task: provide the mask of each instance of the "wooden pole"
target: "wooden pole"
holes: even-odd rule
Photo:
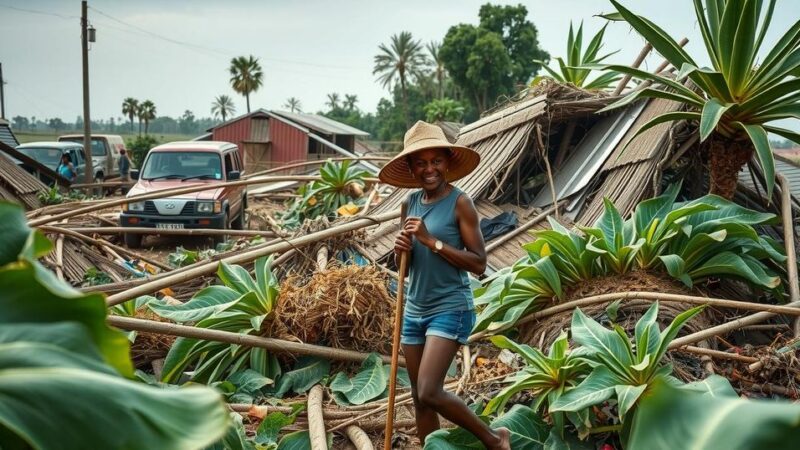
[[[314,356],[335,360],[357,362],[363,362],[370,354],[346,349],[340,349],[272,338],[208,329],[150,320],[110,315],[105,319],[109,325],[125,330],[146,332],[233,344],[248,347],[262,348],[272,352]],[[387,355],[381,355],[382,362],[387,363],[392,359]],[[405,366],[404,359],[398,362]]]
[[[89,80],[88,51],[88,35],[87,0],[81,1],[81,44],[82,66],[83,107],[83,140],[85,172],[85,183],[92,183],[94,175],[92,159],[90,107]]]
[[[397,290],[392,352],[390,374],[390,381],[386,424],[385,429],[384,450],[391,450],[394,416],[394,408],[396,389],[396,382],[398,361],[400,346],[400,336],[403,318],[404,285],[408,262],[408,255],[406,251],[400,254],[399,276],[397,286]]]
[[[642,49],[631,66],[629,66],[635,69],[638,68],[652,49],[652,45],[648,42]],[[613,96],[617,96],[621,94],[625,87],[631,79],[632,76],[630,74],[626,74],[619,83],[612,95]]]
[[[86,235],[98,234],[103,235],[116,235],[128,233],[137,234],[166,235],[197,236],[213,236],[222,235],[254,237],[258,236],[269,237],[275,237],[275,233],[271,231],[251,230],[207,229],[203,228],[191,229],[163,229],[144,227],[77,227],[68,229],[74,232]]]
[[[323,230],[255,249],[240,252],[219,260],[231,264],[243,264],[254,260],[260,257],[307,245],[342,233],[380,224],[385,221],[392,220],[400,216],[400,210],[374,216],[364,217]],[[148,294],[184,281],[215,272],[218,266],[218,261],[212,261],[178,274],[168,274],[152,278],[150,282],[140,285],[128,290],[107,297],[107,305],[112,306],[140,296]]]
[[[323,416],[322,405],[324,391],[321,385],[317,384],[312,387],[309,393],[307,401],[308,408],[307,412],[309,433],[309,437],[312,450],[327,450],[327,441],[325,429],[325,424]]]
[[[792,214],[791,197],[791,187],[785,176],[778,172],[776,176],[781,188],[781,210],[782,224],[784,236],[784,244],[786,251],[787,258],[786,262],[787,268],[787,275],[789,286],[790,302],[800,302],[800,286],[798,281],[797,260],[794,238],[794,223]],[[795,337],[800,336],[800,321],[795,321],[794,328]]]
[[[392,159],[389,157],[367,156],[353,158],[351,157],[342,157],[323,159],[311,161],[306,161],[290,164],[252,173],[245,176],[242,178],[251,178],[255,176],[260,176],[274,173],[284,171],[289,169],[303,167],[311,165],[321,165],[328,161],[337,161],[335,162],[350,161],[354,162],[363,161],[388,161]]]

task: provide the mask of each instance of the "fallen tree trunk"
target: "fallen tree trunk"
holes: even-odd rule
[[[298,355],[316,356],[333,360],[357,362],[363,362],[370,354],[345,349],[341,349],[258,336],[200,328],[172,323],[167,323],[150,320],[110,315],[106,318],[109,325],[125,330],[146,332],[233,344],[245,347],[263,348],[272,352],[287,353]],[[391,363],[391,356],[381,355],[382,360],[386,363]],[[402,358],[400,363],[404,366],[406,361]]]
[[[401,211],[394,211],[375,216],[364,217],[320,231],[266,246],[258,249],[245,251],[232,255],[221,260],[229,264],[242,264],[273,253],[282,252],[316,242],[346,232],[378,224],[399,217]],[[149,282],[120,293],[107,297],[107,305],[112,306],[140,296],[148,294],[173,285],[199,276],[213,273],[219,264],[216,260],[212,262],[205,263],[179,274],[168,274],[154,278]]]

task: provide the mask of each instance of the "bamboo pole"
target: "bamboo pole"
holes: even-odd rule
[[[327,247],[323,245],[319,249],[316,256],[316,261],[318,268],[318,272],[323,272],[327,269],[329,252]]]
[[[307,406],[307,411],[309,434],[310,442],[312,450],[327,450],[327,441],[322,409],[322,404],[324,391],[321,385],[317,384],[311,388],[308,397]]]
[[[652,45],[648,42],[642,49],[631,66],[629,66],[635,69],[639,67],[652,49]],[[615,97],[621,94],[624,89],[632,77],[630,74],[626,74],[618,84],[615,90],[612,95]]]
[[[583,307],[599,303],[610,302],[616,300],[653,300],[686,303],[755,311],[763,311],[758,314],[770,314],[770,317],[779,314],[795,316],[800,316],[800,310],[792,306],[770,305],[724,299],[655,292],[630,291],[604,294],[578,299],[557,305],[535,312],[523,317],[515,323],[490,330],[483,330],[470,336],[469,343],[482,339],[488,335],[494,335],[513,327],[517,326],[562,312],[571,310],[577,307]]]
[[[311,165],[321,165],[328,161],[334,161],[338,162],[349,161],[355,162],[362,161],[388,161],[392,159],[389,157],[367,156],[354,158],[350,157],[341,157],[324,159],[312,161],[304,161],[285,165],[252,173],[245,176],[242,178],[249,178],[257,176],[261,176],[279,172],[294,168],[304,167]]]
[[[787,275],[789,286],[790,302],[800,302],[800,282],[798,281],[797,258],[794,237],[794,225],[791,202],[791,187],[788,181],[784,175],[779,172],[775,174],[781,188],[781,211],[784,242],[787,258],[786,262],[787,268]],[[793,328],[795,337],[800,336],[800,320],[796,319]]]
[[[289,353],[295,355],[302,355],[315,356],[334,360],[358,362],[363,362],[370,354],[344,349],[339,349],[266,337],[214,330],[157,321],[119,316],[109,315],[106,322],[110,325],[125,330],[147,332],[196,339],[228,343],[248,347],[262,348],[277,353]],[[391,357],[387,355],[380,355],[384,363],[391,362]],[[405,365],[404,359],[399,363]]]
[[[737,330],[745,326],[761,323],[777,315],[777,313],[771,312],[760,312],[747,316],[716,326],[673,340],[669,347],[671,349],[681,347],[696,342]],[[796,309],[800,306],[800,302],[792,302],[781,308],[792,309]],[[798,311],[785,314],[798,315]]]
[[[231,411],[242,413],[261,418],[265,417],[271,413],[278,412],[285,414],[291,414],[293,411],[291,406],[246,404],[240,403],[232,403],[227,405]],[[335,409],[323,409],[322,412],[324,419],[348,419],[358,414],[358,411],[347,411]],[[303,415],[307,411],[301,411],[298,415]]]
[[[753,357],[709,349],[688,345],[687,346],[681,347],[673,350],[688,352],[720,359],[726,359],[746,363],[752,363],[758,361],[758,359]]]
[[[234,187],[285,181],[307,182],[320,180],[321,176],[294,175],[292,176],[267,176],[210,184],[205,183],[189,185],[185,187],[161,190],[145,194],[93,203],[88,206],[49,216],[29,221],[28,225],[34,227],[72,217],[137,201],[156,199],[177,195],[185,194],[226,187]],[[367,182],[377,182],[378,178],[363,178]]]
[[[396,219],[400,214],[400,210],[373,216],[364,217],[323,230],[273,244],[260,248],[237,253],[221,260],[229,264],[240,264],[252,261],[260,257],[307,245],[345,232],[379,224],[385,221]],[[218,261],[207,262],[196,267],[179,274],[166,274],[162,277],[155,277],[149,282],[120,293],[107,297],[107,305],[112,306],[137,297],[141,295],[145,295],[187,280],[212,273],[217,269]]]
[[[364,430],[354,425],[346,427],[346,433],[348,437],[351,441],[357,450],[374,450],[374,447],[369,437]]]
[[[551,191],[553,205],[558,205],[557,195],[553,175],[549,161],[548,150],[544,145],[541,132],[541,126],[538,122],[535,127],[536,131],[538,147],[545,164],[549,184]],[[558,208],[554,208],[554,215],[557,221],[559,218],[559,212]]]
[[[81,234],[90,235],[94,234],[107,235],[116,235],[128,233],[135,234],[167,235],[190,236],[213,236],[224,235],[253,237],[257,236],[270,237],[275,237],[275,233],[271,231],[252,230],[212,229],[199,228],[195,229],[163,229],[144,227],[79,227],[69,228],[70,230]]]
[[[389,384],[389,390],[386,425],[385,429],[384,450],[391,450],[391,445],[394,417],[394,413],[398,359],[400,348],[400,335],[402,327],[403,315],[404,287],[408,263],[408,252],[402,252],[400,256],[399,271],[399,276],[397,284],[397,291],[393,337],[391,364]]]

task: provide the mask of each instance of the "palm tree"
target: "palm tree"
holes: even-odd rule
[[[294,97],[289,97],[283,107],[288,109],[293,113],[297,112],[301,112],[301,105],[300,100]]]
[[[138,101],[131,97],[129,97],[124,99],[122,106],[122,113],[129,118],[131,125],[131,131],[133,131],[133,125],[134,117],[138,115]]]
[[[420,41],[414,41],[410,32],[405,31],[391,37],[391,44],[388,48],[384,43],[379,45],[380,52],[374,58],[374,64],[373,75],[380,74],[378,79],[383,87],[390,88],[399,81],[401,89],[406,126],[409,126],[407,85],[408,75],[419,76],[427,62],[427,59],[423,52],[423,47]]]
[[[751,0],[742,2],[713,0],[694,0],[695,12],[711,68],[703,68],[667,33],[652,22],[631,12],[615,0],[610,0],[622,18],[651,44],[653,48],[675,67],[679,68],[678,81],[625,66],[611,66],[607,68],[670,87],[669,91],[650,88],[642,89],[607,108],[619,107],[643,97],[663,98],[683,103],[688,109],[659,115],[640,127],[636,135],[656,125],[677,120],[698,121],[700,142],[708,141],[710,176],[710,192],[731,200],[735,193],[740,169],[755,155],[764,175],[767,185],[767,196],[771,198],[775,176],[775,164],[768,137],[768,131],[800,144],[800,134],[772,124],[779,119],[798,119],[800,108],[800,80],[797,76],[800,66],[800,20],[795,23],[761,59],[757,57],[772,19],[776,1]],[[697,90],[686,87],[682,81],[688,77]]]
[[[332,110],[339,108],[339,102],[340,98],[338,93],[329,93],[331,94],[327,94],[328,101],[324,104],[327,106]]]
[[[348,111],[352,111],[356,109],[356,104],[358,100],[356,95],[345,94],[345,99],[343,103],[344,108],[348,110]]]
[[[141,103],[141,120],[144,121],[145,129],[145,136],[148,132],[149,122],[156,118],[156,107],[153,102],[149,100],[145,100],[145,101]]]
[[[218,95],[212,103],[211,111],[214,117],[221,117],[222,122],[225,122],[227,117],[235,113],[235,107],[232,100],[229,96],[225,95]]]
[[[242,56],[233,58],[229,69],[231,77],[230,81],[234,90],[235,91],[246,97],[248,115],[250,112],[250,93],[257,91],[262,86],[263,76],[262,69],[257,58],[252,56],[246,57]]]
[[[437,98],[442,99],[444,94],[443,91],[444,81],[446,77],[446,70],[444,66],[444,63],[440,56],[440,52],[442,45],[440,42],[432,41],[425,45],[430,57],[430,61],[432,65],[434,78],[437,80],[438,93]]]

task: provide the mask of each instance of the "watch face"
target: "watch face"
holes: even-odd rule
[[[439,240],[438,239],[435,243],[434,247],[435,247],[437,251],[440,251],[443,247],[443,242]]]

